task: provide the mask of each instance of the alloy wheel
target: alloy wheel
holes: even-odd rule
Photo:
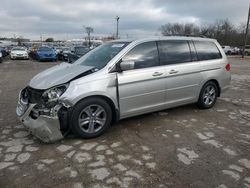
[[[105,110],[102,106],[95,104],[94,104],[86,107],[82,110],[79,116],[78,121],[79,126],[83,132],[84,131],[86,133],[95,133],[99,131],[105,125],[107,118],[107,114]]]
[[[203,100],[204,104],[209,106],[210,105],[213,103],[216,97],[216,89],[213,85],[209,85],[205,88],[203,96]]]

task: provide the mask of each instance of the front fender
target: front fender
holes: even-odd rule
[[[107,98],[111,100],[113,103],[116,109],[119,109],[117,93],[117,88],[116,75],[114,74],[107,77],[105,78],[92,81],[78,84],[78,80],[72,81],[69,86],[65,93],[60,97],[60,100],[67,105],[72,107],[73,106],[81,100],[88,97],[98,96],[102,96]]]

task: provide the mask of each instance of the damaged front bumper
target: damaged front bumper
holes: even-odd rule
[[[40,114],[40,110],[35,108],[37,104],[28,103],[28,101],[25,101],[22,96],[20,91],[18,103],[16,110],[16,113],[26,128],[35,136],[41,140],[46,143],[49,143],[57,141],[63,138],[64,137],[62,133],[59,119],[58,114],[58,112],[62,106],[63,105],[57,105],[49,110],[46,115],[42,114]]]

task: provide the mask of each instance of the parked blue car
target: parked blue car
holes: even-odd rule
[[[36,53],[36,57],[38,61],[43,61],[47,60],[56,61],[57,59],[56,51],[53,49],[49,47],[42,47],[38,48],[38,49]]]

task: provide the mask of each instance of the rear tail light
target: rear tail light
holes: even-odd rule
[[[230,71],[231,68],[229,62],[225,67],[227,71]]]

